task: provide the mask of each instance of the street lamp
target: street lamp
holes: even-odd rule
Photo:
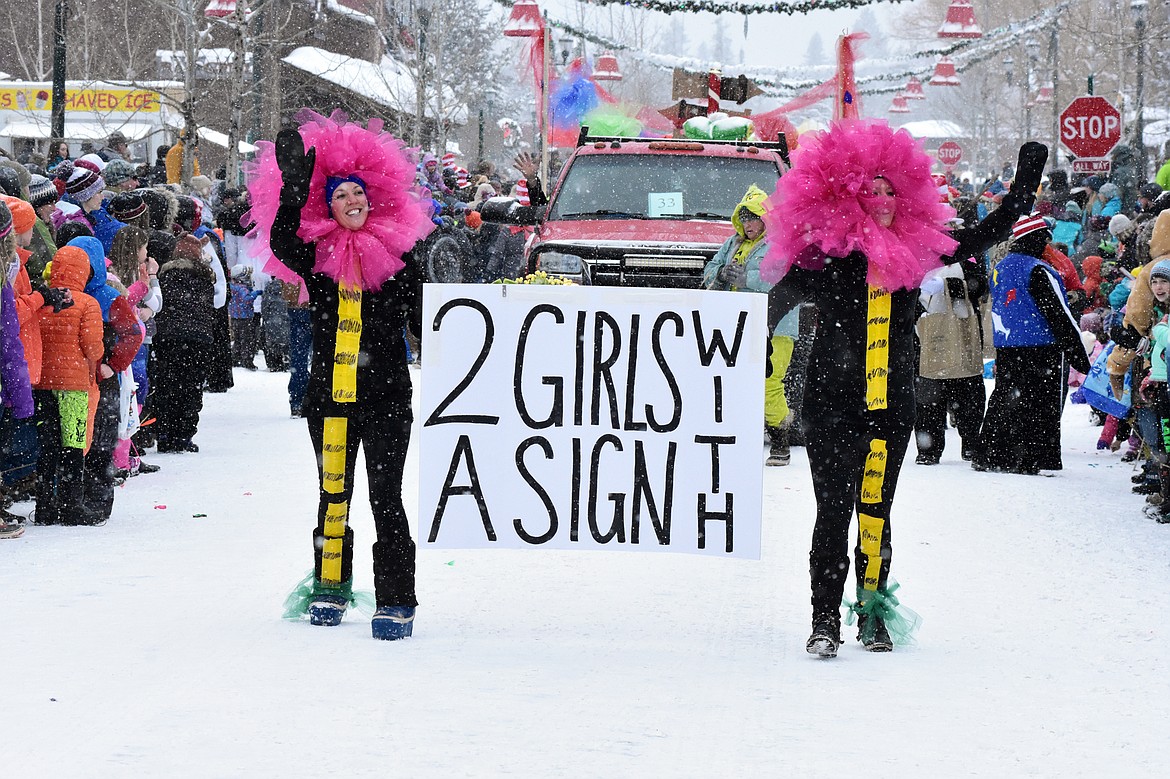
[[[1146,16],[1148,5],[1147,0],[1131,0],[1130,7],[1135,26],[1137,42],[1137,52],[1135,94],[1136,112],[1134,127],[1134,135],[1138,157],[1138,163],[1140,174],[1138,183],[1145,182],[1147,173],[1147,157],[1144,139],[1144,77],[1146,53]]]
[[[424,131],[426,98],[427,46],[427,33],[431,19],[431,13],[434,0],[414,0],[414,9],[419,31],[417,59],[416,102],[415,145],[421,148],[424,143]]]
[[[1030,37],[1025,43],[1025,49],[1027,56],[1027,66],[1023,88],[1025,107],[1025,142],[1031,140],[1032,129],[1031,124],[1033,102],[1032,97],[1032,82],[1039,56],[1040,43],[1035,39]]]

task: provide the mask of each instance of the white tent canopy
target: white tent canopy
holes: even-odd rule
[[[114,120],[108,123],[94,122],[71,122],[67,120],[65,126],[65,138],[69,140],[80,140],[105,141],[113,131],[119,131],[131,141],[140,141],[163,129],[156,125],[132,122],[120,123]],[[0,129],[0,137],[15,138],[46,139],[51,138],[51,126],[50,122],[21,121],[9,123]]]

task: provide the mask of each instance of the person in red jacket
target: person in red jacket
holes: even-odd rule
[[[84,453],[88,431],[88,393],[103,354],[103,334],[101,310],[97,301],[83,291],[90,274],[89,259],[84,249],[67,245],[57,251],[52,262],[50,289],[69,289],[74,304],[55,312],[43,307],[39,313],[42,342],[42,365],[40,381],[33,387],[40,446],[37,473],[35,524],[41,525],[60,524],[71,525],[84,524],[86,517],[83,506],[84,484]]]
[[[138,318],[126,295],[108,283],[105,253],[100,242],[94,237],[80,237],[70,241],[69,246],[78,246],[86,252],[90,266],[90,275],[84,290],[99,303],[103,321],[103,356],[97,367],[89,393],[90,444],[85,455],[84,525],[102,525],[109,519],[114,502],[115,471],[113,452],[117,444],[120,392],[117,375],[128,368],[143,340],[143,333],[138,324]]]

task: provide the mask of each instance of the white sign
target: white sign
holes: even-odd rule
[[[1083,174],[1108,174],[1111,170],[1111,158],[1077,158],[1072,163],[1072,169],[1074,173]]]
[[[668,192],[658,193],[650,192],[648,196],[648,209],[647,213],[649,217],[657,217],[665,215],[683,215],[683,192]]]
[[[427,284],[424,292],[423,349],[426,359],[421,392],[419,490],[419,536],[423,545],[447,548],[529,548],[666,551],[758,559],[760,548],[766,296],[752,293],[533,285]]]

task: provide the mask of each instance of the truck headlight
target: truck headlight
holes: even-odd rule
[[[580,274],[582,270],[582,262],[581,257],[571,254],[553,251],[546,251],[539,254],[537,260],[537,268],[547,273],[570,274]]]

